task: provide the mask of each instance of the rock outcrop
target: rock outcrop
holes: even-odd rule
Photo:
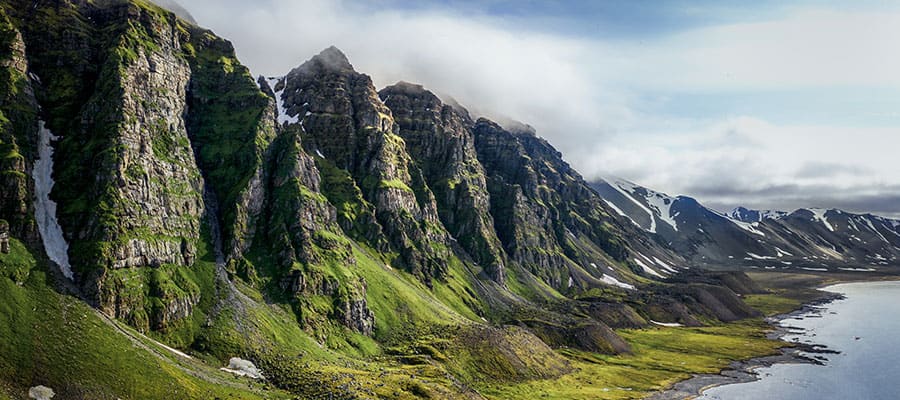
[[[210,149],[203,132],[188,132],[197,112],[213,113],[210,108],[221,105],[207,98],[232,100],[231,108],[241,100],[240,79],[253,91],[260,115],[271,103],[256,89],[245,68],[234,62],[233,48],[203,30],[188,26],[172,14],[148,4],[121,1],[99,4],[64,1],[56,5],[36,5],[34,11],[23,15],[22,36],[30,70],[28,75],[48,127],[61,138],[56,145],[53,176],[56,182],[51,197],[59,204],[58,217],[70,246],[69,253],[78,283],[86,297],[107,313],[130,322],[140,329],[162,328],[191,314],[200,297],[198,286],[177,269],[190,269],[198,258],[205,207],[203,190],[208,158],[236,159],[233,149]],[[233,182],[211,174],[227,204],[229,226],[235,226],[238,198],[247,191],[229,184]],[[243,132],[250,131],[250,142],[258,145],[265,129],[247,130],[266,118],[249,113],[233,116],[230,122]],[[263,162],[256,146],[234,145],[260,161],[242,163],[250,172],[228,174],[248,186],[246,176],[255,174]],[[222,82],[212,90],[202,85],[217,78]],[[226,133],[210,128],[222,140],[232,139]]]
[[[491,205],[490,211],[499,237],[509,257],[528,271],[559,290],[601,285],[604,275],[621,276],[614,266],[626,263],[631,252],[630,247],[665,254],[665,250],[645,239],[613,214],[602,200],[547,142],[528,130],[512,132],[489,120],[479,118],[473,129],[478,158],[486,171]]]
[[[10,231],[14,236],[31,241],[37,239],[36,227],[34,223],[32,199],[33,195],[33,182],[29,178],[31,166],[34,160],[37,126],[37,107],[28,73],[28,63],[25,52],[25,45],[20,31],[15,28],[7,16],[4,10],[0,8],[0,218],[8,221]]]
[[[439,220],[434,197],[421,173],[408,154],[404,140],[399,136],[391,112],[380,100],[369,76],[355,72],[344,54],[332,46],[283,77],[270,81],[269,90],[274,93],[279,104],[279,124],[299,125],[307,153],[316,155],[325,179],[352,178],[356,188],[346,187],[339,191],[324,191],[333,204],[341,204],[338,212],[343,226],[353,232],[356,224],[364,223],[369,219],[364,215],[373,212],[379,225],[362,229],[362,237],[378,236],[372,230],[382,230],[391,248],[400,255],[398,260],[403,267],[427,283],[443,277],[446,272],[446,259],[450,256],[449,237]],[[357,189],[362,199],[352,199]],[[336,181],[335,189],[343,185]]]
[[[492,280],[502,284],[505,278],[504,266],[506,257],[495,231],[493,220],[490,214],[490,202],[484,170],[477,158],[474,136],[471,131],[473,123],[466,110],[443,104],[439,98],[419,85],[402,82],[381,90],[378,94],[392,112],[411,157],[422,172],[436,199],[440,219],[451,234],[474,260],[481,265]]]
[[[8,254],[10,252],[9,237],[9,226],[8,222],[4,220],[0,220],[0,253]]]

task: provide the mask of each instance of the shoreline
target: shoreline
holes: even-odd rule
[[[803,315],[809,315],[822,310],[822,306],[846,298],[843,294],[825,291],[827,287],[848,283],[862,283],[867,281],[861,281],[829,282],[815,287],[823,293],[822,297],[803,304],[800,308],[790,312],[765,318],[765,322],[775,329],[766,335],[768,339],[784,341],[784,346],[779,349],[777,354],[732,361],[728,366],[717,373],[701,374],[693,374],[690,378],[677,382],[667,389],[656,392],[643,399],[648,400],[672,400],[695,399],[702,395],[704,391],[720,386],[743,383],[754,382],[760,379],[756,370],[778,364],[812,364],[823,365],[823,361],[815,354],[834,354],[839,353],[821,345],[795,342],[790,342],[783,339],[791,330],[796,328],[780,325],[781,321]],[[871,280],[875,282],[880,280]]]

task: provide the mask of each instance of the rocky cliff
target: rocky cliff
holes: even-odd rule
[[[374,213],[378,226],[363,227],[361,236],[377,247],[379,231],[385,235],[391,249],[399,253],[398,263],[427,283],[434,279],[441,279],[446,273],[445,259],[449,256],[448,234],[439,222],[435,200],[420,171],[414,164],[406,150],[406,144],[397,131],[391,112],[381,101],[369,77],[354,71],[346,57],[333,46],[280,78],[272,79],[268,89],[274,94],[279,105],[278,122],[284,126],[299,125],[307,152],[317,156],[321,169],[330,171],[324,178],[340,180],[342,176],[350,176],[357,186],[324,193],[335,203],[342,204],[338,211],[343,225],[353,232],[356,224],[372,223],[371,218],[354,214]],[[326,182],[328,186],[341,186],[340,182]],[[361,196],[353,196],[357,190]]]
[[[419,85],[402,82],[379,91],[379,95],[392,112],[399,127],[399,133],[406,143],[411,156],[423,173],[429,187],[434,194],[440,218],[451,234],[476,263],[483,265],[488,276],[495,281],[502,284],[505,278],[504,266],[506,257],[495,229],[493,219],[490,214],[490,201],[484,168],[478,160],[472,128],[474,124],[466,110],[443,104],[439,98]]]

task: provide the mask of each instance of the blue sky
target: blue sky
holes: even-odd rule
[[[233,41],[240,57],[256,74],[281,75],[332,43],[345,51],[357,70],[370,74],[379,87],[403,80],[421,83],[443,96],[452,96],[476,114],[500,120],[513,119],[531,124],[587,178],[616,175],[671,194],[688,194],[722,211],[738,205],[789,210],[805,206],[832,207],[900,216],[900,171],[895,160],[900,141],[900,8],[897,3],[882,1],[829,2],[825,1],[532,1],[266,0],[185,0],[181,2],[201,23]]]

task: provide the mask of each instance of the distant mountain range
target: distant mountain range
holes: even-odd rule
[[[670,196],[621,179],[608,178],[595,181],[591,185],[614,210],[642,229],[652,234],[691,262],[700,265],[738,266],[751,268],[780,269],[865,271],[888,265],[896,265],[900,256],[900,221],[870,214],[856,214],[836,209],[803,208],[791,212],[768,210],[753,210],[738,206],[727,215],[704,206],[695,199],[685,196]]]

